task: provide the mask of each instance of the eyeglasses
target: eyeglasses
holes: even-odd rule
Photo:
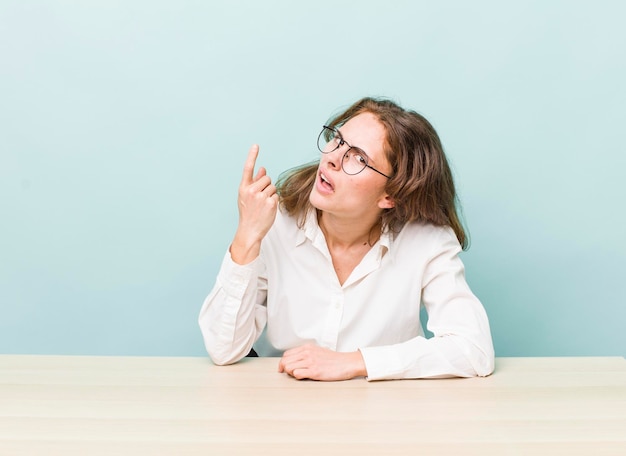
[[[362,149],[352,146],[345,141],[339,131],[332,127],[324,126],[318,137],[317,144],[318,148],[322,153],[327,154],[332,152],[345,145],[348,147],[342,158],[341,168],[347,175],[355,175],[367,168],[369,168],[387,178],[391,178],[368,164],[368,156]]]

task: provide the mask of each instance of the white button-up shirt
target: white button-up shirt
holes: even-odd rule
[[[468,287],[464,274],[464,267],[458,255],[461,248],[451,228],[409,222],[398,234],[384,233],[343,284],[339,283],[325,239],[314,212],[310,213],[302,229],[298,228],[295,219],[278,210],[276,221],[262,242],[260,257],[247,265],[238,265],[226,254],[213,289],[202,306],[199,321],[208,353],[216,364],[230,364],[246,356],[263,331],[269,345],[260,355],[279,355],[285,350],[310,342],[340,352],[360,350],[365,362],[369,380],[488,375],[494,370],[494,351],[487,317],[484,308]],[[423,304],[428,314],[427,327],[435,336],[425,339],[420,320],[420,308]]]

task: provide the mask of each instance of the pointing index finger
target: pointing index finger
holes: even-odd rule
[[[255,165],[259,150],[259,145],[255,144],[250,147],[248,156],[244,165],[242,180],[242,183],[246,184],[250,184],[254,182],[254,177],[253,179]]]

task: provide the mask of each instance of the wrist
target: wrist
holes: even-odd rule
[[[260,251],[261,241],[243,236],[237,233],[231,244],[229,251],[230,251],[231,259],[236,263],[242,265],[250,263],[259,256]]]
[[[367,370],[364,359],[359,349],[357,351],[350,353],[352,362],[353,377],[367,377]]]

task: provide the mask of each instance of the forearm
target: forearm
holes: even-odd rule
[[[368,380],[396,379],[409,378],[437,378],[486,376],[492,373],[494,368],[494,357],[493,348],[490,340],[486,339],[477,343],[459,336],[449,335],[428,339],[418,337],[403,343],[394,345],[361,349],[368,373]]]
[[[199,317],[199,323],[207,351],[216,364],[231,364],[242,358],[247,354],[265,325],[265,308],[261,305],[265,296],[265,290],[259,287],[258,264],[253,263],[243,267],[233,263],[228,253],[224,260],[213,289],[204,302]]]

